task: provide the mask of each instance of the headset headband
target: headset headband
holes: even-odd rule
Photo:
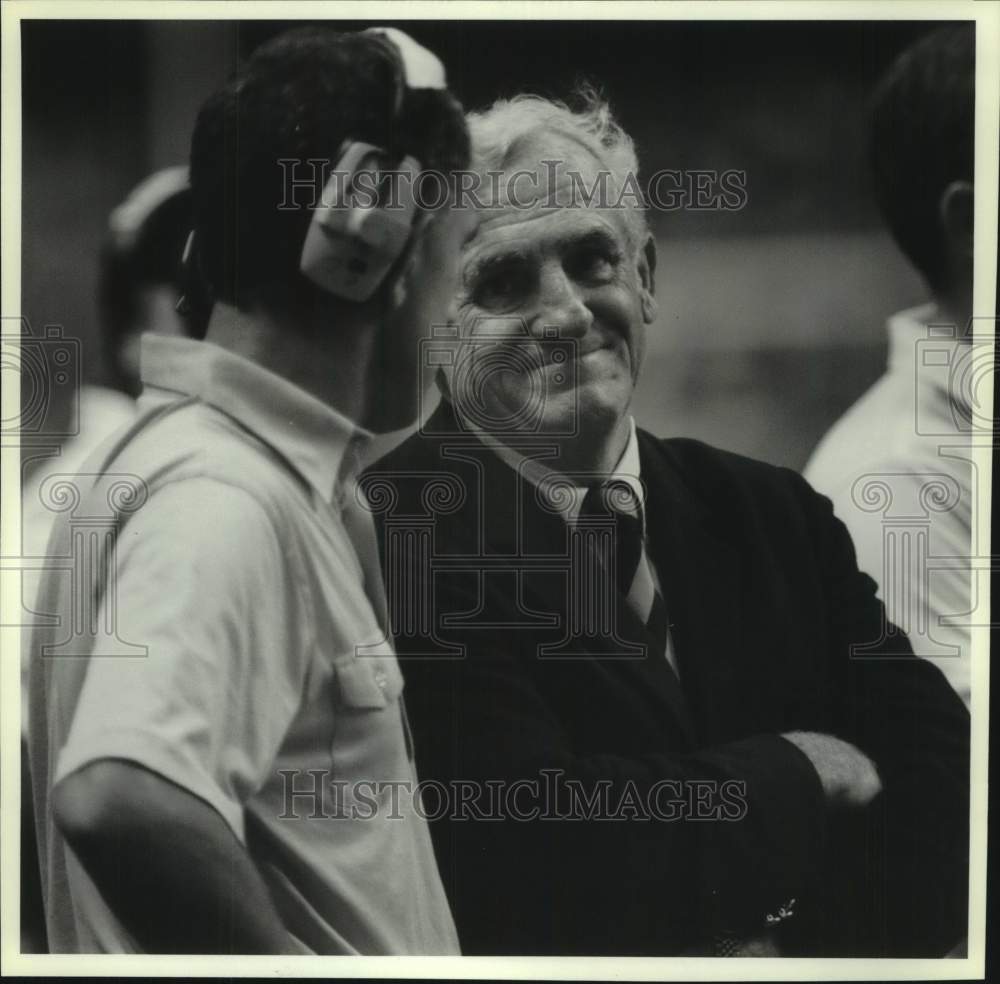
[[[399,189],[401,199],[393,208],[376,202],[366,206],[351,205],[344,197],[349,194],[356,173],[385,156],[385,150],[354,139],[348,139],[340,149],[339,160],[324,190],[319,207],[315,208],[300,257],[300,270],[306,278],[329,293],[353,301],[366,301],[376,292],[411,240],[416,226],[417,207],[413,195],[413,185],[421,169],[420,161],[404,152],[402,159],[396,166],[398,174],[404,177]],[[407,90],[444,89],[446,84],[444,67],[438,58],[403,32],[393,28],[376,28],[363,32],[390,48],[397,71],[396,94],[393,111],[394,119],[399,119]]]
[[[396,54],[396,58],[402,70],[401,86],[397,91],[397,97],[394,111],[397,115],[401,109],[405,89],[429,89],[444,90],[447,86],[444,66],[436,55],[416,42],[408,35],[396,28],[380,28],[367,29],[364,34],[385,39]]]

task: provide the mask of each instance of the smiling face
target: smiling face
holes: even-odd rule
[[[543,146],[526,147],[505,173],[522,172],[514,189],[518,203],[482,212],[479,230],[463,253],[463,273],[458,298],[458,314],[463,346],[457,363],[475,367],[452,378],[453,398],[461,414],[464,406],[477,408],[480,419],[516,422],[521,432],[554,434],[581,442],[610,439],[623,425],[643,358],[646,327],[656,316],[652,277],[655,253],[651,238],[633,243],[626,208],[573,207],[572,171],[588,190],[599,179],[601,164],[574,140],[549,136]],[[559,158],[561,162],[556,183],[537,162]],[[494,432],[502,440],[512,429]],[[547,207],[556,200],[566,207]]]

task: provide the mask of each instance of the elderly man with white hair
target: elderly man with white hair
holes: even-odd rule
[[[603,102],[588,96],[581,111],[525,95],[470,117],[482,224],[463,250],[463,276],[452,319],[425,354],[439,368],[444,399],[418,432],[365,475],[368,496],[379,508],[386,585],[415,743],[439,863],[465,954],[731,954],[942,955],[966,932],[969,717],[935,666],[914,658],[904,635],[884,632],[884,611],[829,503],[793,473],[678,437],[662,440],[637,427],[629,411],[649,328],[657,322],[655,243],[634,194],[638,171],[634,148]]]

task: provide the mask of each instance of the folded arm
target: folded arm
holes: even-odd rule
[[[558,821],[510,816],[511,808],[553,807],[528,795],[504,805],[503,819],[437,823],[434,831],[445,884],[449,888],[465,952],[642,953],[711,952],[715,933],[745,938],[769,929],[768,916],[805,892],[824,834],[826,809],[823,785],[807,754],[777,734],[762,734],[684,755],[651,750],[615,755],[585,748],[557,720],[530,669],[530,659],[519,660],[514,643],[495,630],[467,634],[468,656],[456,661],[402,659],[422,778],[448,783],[472,782],[481,790],[493,781],[503,790],[522,780],[544,788],[544,770],[559,773]],[[732,809],[712,810],[712,793],[698,806],[704,783],[718,791],[728,782]],[[642,820],[629,812],[628,801],[637,799]]]
[[[966,932],[969,849],[970,714],[936,665],[914,655],[906,636],[889,625],[872,579],[858,571],[853,544],[843,524],[833,516],[831,503],[801,483],[825,577],[830,615],[829,637],[834,686],[830,699],[836,721],[836,734],[857,747],[875,764],[884,792],[868,810],[870,857],[842,859],[845,866],[854,862],[859,879],[877,865],[881,869],[880,905],[884,914],[884,945],[889,955],[941,956]]]

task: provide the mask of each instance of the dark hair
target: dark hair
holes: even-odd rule
[[[450,171],[468,165],[468,138],[461,106],[445,90],[407,90],[398,114],[395,105],[400,86],[398,58],[384,38],[356,33],[338,33],[322,26],[293,29],[259,47],[242,70],[203,106],[196,121],[191,149],[191,179],[194,197],[198,268],[214,296],[244,308],[262,286],[301,283],[303,290],[312,289],[298,271],[302,246],[312,213],[310,207],[278,208],[287,198],[281,160],[335,162],[344,140],[357,139],[385,148],[392,157],[415,156],[426,170]]]
[[[870,147],[876,197],[896,241],[935,291],[947,289],[951,275],[939,210],[941,195],[952,181],[973,179],[974,141],[975,26],[970,22],[933,31],[900,55],[880,82],[873,97],[871,110]]]

